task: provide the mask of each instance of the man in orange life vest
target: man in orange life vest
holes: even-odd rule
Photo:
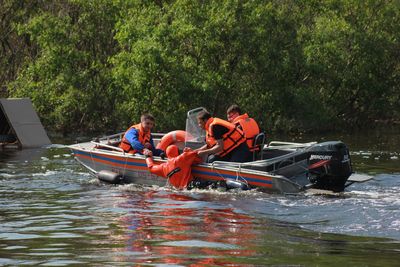
[[[241,162],[246,162],[251,160],[251,154],[247,145],[245,136],[243,131],[230,122],[217,118],[211,117],[210,113],[206,111],[202,111],[197,116],[198,125],[202,128],[206,130],[206,145],[196,150],[201,157],[207,158],[207,162],[212,162],[216,160],[222,161]]]
[[[191,168],[192,164],[196,164],[201,163],[202,159],[198,156],[197,152],[193,151],[189,148],[185,148],[183,153],[179,155],[178,147],[175,145],[171,145],[167,147],[166,152],[168,158],[167,162],[155,166],[151,152],[146,152],[146,162],[150,172],[159,176],[164,177],[169,179],[169,183],[178,189],[182,189],[186,188],[189,183],[193,178],[191,172]]]
[[[250,151],[254,151],[253,145],[253,141],[255,136],[260,133],[259,127],[257,123],[254,119],[250,118],[247,113],[243,114],[241,114],[241,110],[239,106],[235,104],[232,104],[227,110],[227,117],[228,121],[234,124],[241,129],[242,129],[245,134],[247,144],[250,150]]]
[[[151,133],[151,130],[154,126],[155,118],[150,114],[146,113],[141,116],[141,121],[139,124],[133,125],[126,131],[119,146],[121,148],[126,152],[132,154],[137,154],[135,153],[143,154],[149,150],[151,151],[153,155],[160,156],[163,151],[155,148],[153,140]]]

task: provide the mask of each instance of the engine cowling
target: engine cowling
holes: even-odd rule
[[[340,141],[330,141],[317,144],[309,148],[307,151],[309,153],[308,158],[309,179],[314,188],[336,191],[343,191],[348,178],[352,173],[352,166],[349,151],[346,145]]]

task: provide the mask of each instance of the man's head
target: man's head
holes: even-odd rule
[[[169,145],[166,150],[166,154],[168,158],[173,158],[178,156],[179,155],[179,151],[177,146],[175,145]]]
[[[205,125],[208,119],[211,118],[211,114],[209,112],[204,110],[205,111],[201,111],[197,116],[197,120],[199,127],[202,127],[200,128],[205,129]]]
[[[227,110],[227,118],[229,122],[233,122],[233,120],[241,114],[241,110],[239,106],[235,104],[231,105]]]
[[[150,130],[154,127],[155,121],[154,117],[150,114],[148,113],[144,113],[146,114],[141,115],[141,124],[145,132],[152,131]]]

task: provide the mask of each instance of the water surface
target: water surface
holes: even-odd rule
[[[142,187],[134,185],[111,186],[100,183],[74,160],[68,149],[58,146],[42,149],[0,152],[0,266],[246,266],[284,265],[307,266],[397,266],[400,261],[400,190],[399,143],[390,137],[358,142],[364,139],[351,136],[336,136],[326,140],[341,139],[349,145],[356,175],[373,176],[373,180],[363,184],[352,185],[342,194],[331,196],[302,194],[296,195],[281,195],[261,193],[256,191],[245,192],[193,191],[175,191],[165,187]],[[302,136],[302,141],[310,141],[308,137]]]

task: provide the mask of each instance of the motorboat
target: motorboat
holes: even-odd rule
[[[339,141],[296,143],[298,142],[266,141],[265,133],[261,133],[254,138],[254,145],[260,148],[254,152],[252,162],[241,163],[220,161],[215,161],[211,163],[201,163],[192,167],[193,180],[190,187],[201,187],[199,188],[222,186],[228,189],[239,188],[244,190],[253,189],[273,193],[298,193],[310,189],[327,190],[337,192],[341,192],[348,186],[356,182],[363,182],[368,179],[350,178],[353,172],[349,150],[345,143]],[[149,172],[143,155],[126,153],[118,146],[124,133],[113,134],[86,142],[74,144],[68,146],[71,150],[76,160],[101,180],[113,183],[132,183],[144,185],[151,185],[164,186],[168,183],[167,179],[155,175]],[[187,112],[186,127],[185,131],[174,131],[166,134],[158,133],[152,135],[156,146],[165,145],[165,139],[168,144],[174,143],[181,149],[188,147],[194,149],[204,145],[205,131],[197,125],[197,114],[205,108],[197,108]],[[167,161],[160,157],[154,157],[155,165]]]

